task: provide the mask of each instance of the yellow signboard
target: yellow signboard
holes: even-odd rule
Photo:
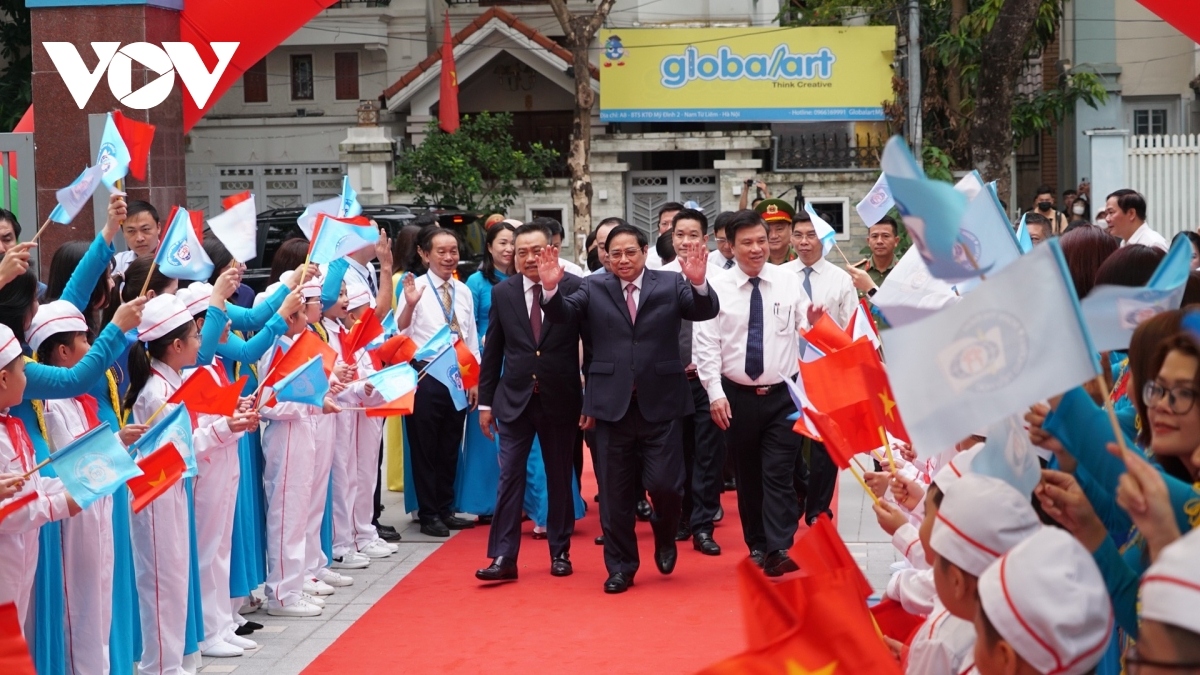
[[[789,122],[810,121],[878,121],[884,119],[882,103],[892,99],[892,69],[896,30],[891,27],[815,27],[805,28],[747,27],[739,28],[622,28],[601,32],[600,84],[601,120],[612,122],[655,121],[701,122],[712,121]]]

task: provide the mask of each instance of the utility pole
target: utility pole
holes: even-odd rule
[[[908,109],[909,141],[914,156],[918,164],[923,165],[922,156],[921,86],[920,45],[920,13],[919,0],[908,0],[909,10],[907,50],[908,64]]]

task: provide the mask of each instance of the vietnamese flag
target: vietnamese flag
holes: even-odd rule
[[[36,491],[30,490],[29,492],[16,498],[0,504],[0,522],[26,505],[31,503],[37,499],[38,495]]]
[[[386,417],[407,415],[412,413],[415,400],[415,389],[393,401],[388,402],[381,406],[367,408],[366,413],[367,417]]]
[[[168,443],[137,462],[144,475],[130,479],[126,484],[133,498],[132,509],[134,513],[138,513],[177,482],[183,475],[188,467],[173,443]]]
[[[129,171],[140,180],[146,180],[146,171],[151,147],[156,127],[150,124],[133,120],[124,116],[120,110],[115,110],[112,114],[113,121],[119,134],[127,146],[130,156]]]
[[[454,347],[463,383],[463,389],[468,390],[478,385],[480,372],[480,365],[470,350],[461,339],[454,343]]]
[[[792,548],[789,554],[807,574],[815,574],[840,572],[845,574],[860,599],[864,600],[873,593],[873,589],[841,538],[832,522],[827,515],[822,514]]]
[[[799,366],[806,393],[817,411],[823,412],[838,423],[850,446],[857,452],[868,452],[885,444],[880,441],[880,427],[907,442],[908,436],[900,419],[886,374],[875,350],[868,340],[860,339],[850,345],[811,362],[801,362]]]
[[[385,367],[411,361],[417,350],[417,346],[411,338],[403,335],[396,335],[386,340],[380,347],[367,352],[371,358],[376,370],[381,370]]]
[[[232,415],[236,410],[240,394],[249,378],[245,375],[235,383],[222,387],[207,368],[197,368],[168,400],[168,404],[185,404],[190,412],[226,416]]]
[[[263,387],[270,387],[280,380],[306,364],[315,356],[321,356],[324,368],[327,375],[332,372],[336,359],[336,352],[328,345],[314,332],[310,330],[306,330],[299,336],[288,350],[273,364],[263,380]]]
[[[807,331],[800,333],[803,338],[827,355],[851,345],[852,341],[848,335],[834,321],[827,313],[823,313],[816,323]]]
[[[748,646],[752,650],[766,647],[788,634],[798,625],[799,620],[793,607],[776,591],[772,582],[747,558],[738,564],[738,579]]]
[[[0,606],[0,671],[6,675],[37,675],[28,647],[24,639],[16,606],[12,601]]]
[[[804,413],[812,423],[820,437],[818,441],[823,444],[829,456],[840,469],[850,468],[853,457],[861,452],[874,450],[877,445],[872,445],[865,450],[855,448],[846,438],[841,429],[841,423],[827,415],[811,409],[806,409]]]
[[[883,634],[904,644],[909,644],[914,633],[924,621],[923,617],[911,614],[904,610],[902,604],[889,598],[885,598],[869,610]]]
[[[342,338],[343,353],[347,362],[352,360],[352,356],[376,338],[384,334],[384,329],[378,317],[374,311],[367,311],[351,328]]]
[[[441,66],[439,108],[439,128],[446,133],[454,133],[459,127],[458,82],[453,50],[453,37],[451,31],[448,12],[445,12],[444,35],[441,47]]]

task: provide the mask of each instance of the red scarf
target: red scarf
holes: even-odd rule
[[[12,416],[0,416],[0,421],[2,421],[22,466],[25,471],[29,471],[36,465],[34,451],[31,439],[22,420]]]

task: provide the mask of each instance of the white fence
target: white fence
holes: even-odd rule
[[[1163,136],[1130,136],[1126,155],[1128,185],[1144,194],[1147,204],[1147,221],[1158,232],[1169,239],[1180,231],[1200,229],[1200,134]]]

